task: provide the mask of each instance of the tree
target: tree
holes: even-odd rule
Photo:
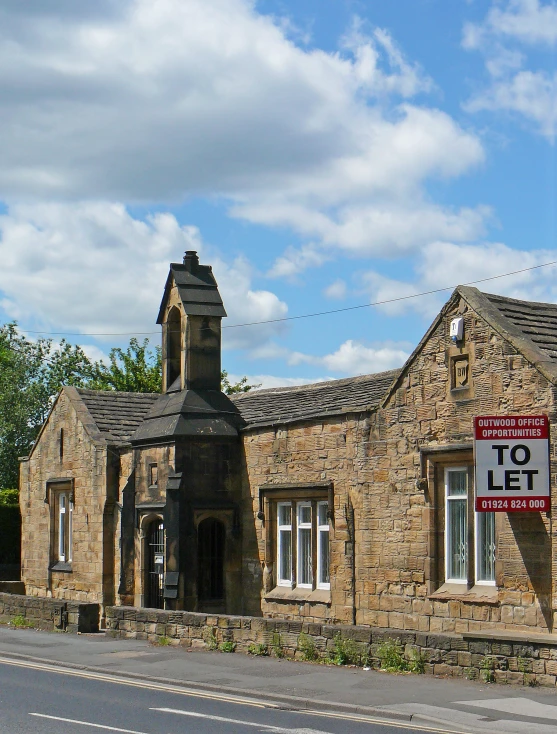
[[[154,352],[148,349],[149,340],[145,338],[142,344],[135,338],[131,338],[128,346],[125,350],[120,348],[111,349],[109,355],[109,366],[100,361],[93,364],[93,375],[87,386],[92,389],[131,392],[147,392],[156,393],[161,391],[161,348],[156,346]]]
[[[20,334],[14,322],[0,327],[0,489],[18,487],[19,457],[28,454],[57,394],[64,385],[93,389],[132,392],[161,392],[161,349],[157,347],[150,351],[148,338],[141,343],[135,338],[130,339],[128,347],[110,349],[108,365],[102,361],[92,362],[81,347],[71,345],[64,340],[57,346],[51,340],[42,338],[34,342]],[[227,395],[252,390],[245,376],[236,385],[229,382],[227,371],[222,371],[222,389]]]
[[[28,454],[40,428],[47,416],[56,395],[63,385],[85,386],[92,376],[92,364],[81,348],[63,341],[56,347],[50,339],[40,339],[34,342],[19,333],[14,322],[0,327],[0,488],[17,488],[19,467],[18,457]]]
[[[259,385],[250,385],[246,376],[242,377],[240,381],[234,384],[229,383],[228,374],[226,370],[221,371],[221,388],[224,393],[228,395],[248,392],[253,389],[261,386]]]

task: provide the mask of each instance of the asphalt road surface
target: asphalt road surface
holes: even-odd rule
[[[0,734],[78,734],[119,732],[129,734],[201,734],[261,732],[280,734],[420,734],[426,731],[444,731],[435,727],[415,727],[399,724],[355,720],[345,715],[338,716],[310,714],[279,708],[235,702],[210,694],[193,695],[168,692],[144,682],[100,680],[84,672],[62,673],[41,669],[25,663],[0,664]]]

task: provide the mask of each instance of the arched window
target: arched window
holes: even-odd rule
[[[167,380],[167,389],[169,389],[181,374],[181,316],[178,308],[173,307],[168,316],[166,326],[166,358]]]
[[[198,527],[198,598],[202,601],[212,601],[223,600],[225,596],[224,581],[225,535],[225,527],[223,523],[213,518],[209,518],[202,521]]]

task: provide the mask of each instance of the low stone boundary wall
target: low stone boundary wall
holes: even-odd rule
[[[499,632],[492,633],[434,634],[368,627],[309,623],[284,620],[127,607],[107,607],[107,634],[113,637],[150,640],[155,643],[182,645],[188,647],[268,654],[300,659],[334,659],[339,651],[356,662],[380,669],[385,649],[396,649],[411,670],[438,675],[463,677],[491,682],[549,686],[555,687],[557,679],[557,636]]]
[[[57,630],[74,633],[80,632],[84,633],[99,632],[100,604],[74,602],[70,601],[5,593],[0,593],[0,623],[9,624],[21,627],[31,627],[43,630]]]

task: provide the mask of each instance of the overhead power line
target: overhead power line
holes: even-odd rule
[[[434,294],[454,289],[459,285],[467,286],[490,281],[543,268],[557,264],[557,260],[501,274],[454,285],[447,286],[418,293],[348,307],[311,313],[257,321],[247,322],[238,324],[224,325],[223,329],[239,328],[305,319],[351,311],[399,302]],[[159,331],[139,332],[122,332],[104,333],[96,332],[92,333],[82,332],[53,332],[24,330],[26,333],[53,336],[144,336],[159,334]]]

